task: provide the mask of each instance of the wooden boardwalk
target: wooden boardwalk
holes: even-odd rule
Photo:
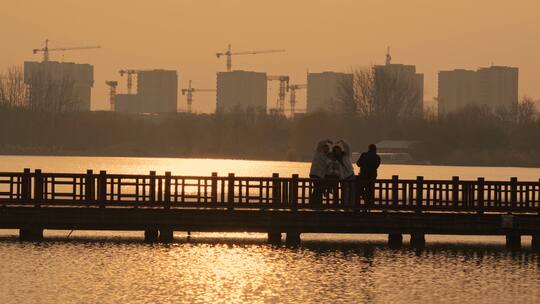
[[[225,176],[175,176],[168,172],[162,175],[155,172],[143,175],[109,174],[105,171],[95,172],[89,170],[84,174],[48,173],[26,169],[22,172],[0,173],[0,228],[20,229],[21,239],[41,239],[43,229],[144,230],[147,241],[171,241],[173,231],[252,231],[269,233],[269,239],[275,241],[285,232],[289,241],[299,241],[300,233],[316,232],[339,233],[389,233],[389,241],[401,244],[402,234],[411,234],[411,242],[422,245],[426,234],[506,235],[509,245],[517,246],[521,235],[532,235],[535,247],[540,241],[540,181],[518,181],[516,177],[505,181],[487,181],[483,178],[472,180],[460,180],[457,176],[450,180],[401,179],[397,176],[376,180],[374,202],[368,205],[361,198],[355,206],[344,206],[342,194],[343,183],[335,182],[323,197],[322,203],[313,205],[310,198],[314,185],[314,180],[297,176],[283,177],[275,174],[271,177],[239,177],[232,174]]]

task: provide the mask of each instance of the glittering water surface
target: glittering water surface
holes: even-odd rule
[[[45,172],[84,173],[88,169],[93,169],[95,173],[102,169],[110,173],[127,174],[146,174],[152,170],[162,174],[166,171],[170,171],[175,175],[187,175],[210,176],[213,171],[223,175],[234,173],[238,176],[264,176],[269,177],[274,173],[278,173],[282,176],[290,176],[297,173],[302,177],[308,177],[310,164],[302,162],[265,161],[206,159],[158,158],[110,157],[67,157],[45,156],[0,156],[0,171],[23,171],[24,168],[41,169]],[[403,178],[416,178],[416,176],[423,176],[427,179],[450,179],[454,176],[458,176],[463,179],[474,179],[481,177],[491,180],[508,180],[512,177],[517,177],[521,180],[538,181],[540,177],[540,168],[488,167],[446,166],[412,165],[402,165],[382,164],[378,174],[382,178],[389,178],[393,175],[398,175]]]
[[[265,235],[248,233],[212,234],[193,233],[189,239],[184,232],[176,232],[175,243],[167,245],[148,245],[142,243],[142,232],[46,231],[46,241],[39,243],[20,243],[16,240],[17,230],[0,230],[0,303],[286,303],[515,303],[538,303],[540,299],[540,285],[539,256],[528,247],[531,238],[523,238],[524,250],[513,252],[505,249],[502,237],[427,236],[427,247],[422,251],[411,250],[406,241],[402,250],[387,249],[384,235],[303,235],[301,247],[267,246]],[[2,156],[0,160],[0,171],[19,171],[26,167],[52,172],[83,172],[87,169],[106,170],[113,173],[144,173],[152,170],[189,175],[208,175],[212,172],[254,176],[268,176],[275,172],[285,176],[295,173],[305,176],[309,168],[307,163],[224,160],[201,160],[144,158],[47,157],[28,157]],[[525,180],[538,180],[540,169],[414,166],[386,165],[381,170],[382,177],[398,174],[403,177],[450,178],[455,174],[467,179],[483,176],[487,179],[508,180],[512,175]]]
[[[435,303],[536,303],[540,300],[538,256],[528,251],[512,252],[497,244],[463,244],[431,243],[421,252],[408,249],[390,250],[380,241],[360,241],[332,236],[330,240],[305,240],[301,247],[291,248],[283,246],[274,247],[265,244],[262,238],[251,235],[241,236],[237,235],[238,239],[194,235],[192,242],[186,242],[184,237],[177,237],[178,242],[170,245],[147,245],[135,240],[75,239],[68,242],[59,239],[41,243],[20,243],[8,240],[0,241],[0,270],[0,303],[7,303],[263,303],[302,303],[408,303],[412,302]]]

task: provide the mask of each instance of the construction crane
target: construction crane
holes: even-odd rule
[[[281,114],[284,114],[284,108],[286,92],[289,90],[289,76],[267,76],[267,80],[270,81],[279,81],[279,90],[277,104],[277,112]]]
[[[386,65],[390,65],[391,63],[392,58],[390,54],[390,46],[388,46],[387,49],[386,59],[385,61]]]
[[[116,88],[118,84],[118,82],[116,81],[105,81],[105,84],[109,86],[110,90],[110,105],[111,111],[115,111],[116,95]]]
[[[49,57],[49,52],[54,51],[59,51],[78,50],[91,49],[95,49],[102,48],[99,46],[89,46],[73,47],[69,47],[49,48],[48,44],[50,40],[46,39],[45,41],[45,45],[43,48],[33,49],[33,54],[37,54],[38,52],[42,52],[43,54],[43,62],[45,62],[49,61],[50,55]]]
[[[295,116],[294,115],[296,111],[296,90],[302,89],[306,89],[307,88],[307,84],[292,84],[294,85],[289,85],[290,95],[290,106],[291,116]]]
[[[128,69],[124,69],[119,71],[120,76],[121,76],[127,75],[127,93],[130,94],[132,93],[133,77],[133,75],[139,73],[140,71],[141,70]]]
[[[226,59],[226,64],[227,70],[229,73],[232,69],[232,55],[249,55],[267,53],[285,52],[285,50],[284,49],[264,50],[248,51],[236,52],[232,52],[231,45],[230,43],[226,52],[218,53],[216,53],[216,57],[219,58],[222,56],[227,56]]]
[[[193,81],[189,80],[189,84],[188,88],[180,90],[182,91],[182,95],[186,95],[187,93],[187,108],[188,113],[192,113],[193,93],[196,92],[214,92],[217,90],[215,89],[198,89],[192,88],[192,82]]]

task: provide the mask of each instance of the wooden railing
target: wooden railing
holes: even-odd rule
[[[289,177],[280,177],[277,173],[270,177],[238,177],[233,174],[226,176],[219,176],[215,173],[210,176],[175,176],[168,172],[162,175],[151,172],[147,175],[107,174],[104,170],[97,173],[90,170],[83,174],[47,173],[25,169],[24,172],[0,173],[0,205],[7,206],[26,205],[38,207],[70,206],[107,208],[112,207],[181,208],[218,208],[237,209],[246,208],[295,210],[302,209],[356,209],[419,211],[500,212],[521,212],[540,213],[540,181],[518,181],[516,177],[506,181],[487,181],[482,178],[475,180],[460,180],[457,176],[450,180],[425,180],[422,176],[415,179],[401,179],[397,176],[387,179],[378,179],[375,184],[373,201],[370,205],[364,196],[357,197],[354,206],[344,206],[343,186],[356,187],[356,182],[347,182],[329,181],[319,204],[314,204],[312,196],[316,180],[293,175]]]

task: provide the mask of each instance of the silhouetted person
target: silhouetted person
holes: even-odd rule
[[[367,152],[362,153],[356,163],[360,170],[358,180],[359,178],[359,183],[360,192],[364,198],[366,206],[366,208],[372,204],[374,199],[374,189],[375,183],[377,176],[377,169],[379,168],[381,161],[379,157],[376,152],[377,147],[373,144],[369,144]]]
[[[333,142],[329,140],[324,140],[319,142],[316,148],[313,158],[310,170],[310,178],[315,179],[313,187],[313,191],[310,197],[310,204],[322,204],[322,196],[324,189],[324,183],[323,179],[327,176],[330,160],[329,155],[331,147]]]
[[[334,199],[333,203],[338,203],[337,198],[341,173],[341,167],[342,169],[341,161],[342,151],[339,146],[334,145],[331,149],[330,153],[328,153],[328,160],[327,166],[326,173],[324,177],[324,184],[323,182],[324,193],[327,195],[331,193]]]
[[[343,140],[339,140],[336,144],[333,149],[334,156],[338,160],[339,164],[339,177],[342,187],[342,201],[344,207],[352,207],[354,203],[355,197],[355,180],[353,164],[352,165],[351,150],[349,144]]]

